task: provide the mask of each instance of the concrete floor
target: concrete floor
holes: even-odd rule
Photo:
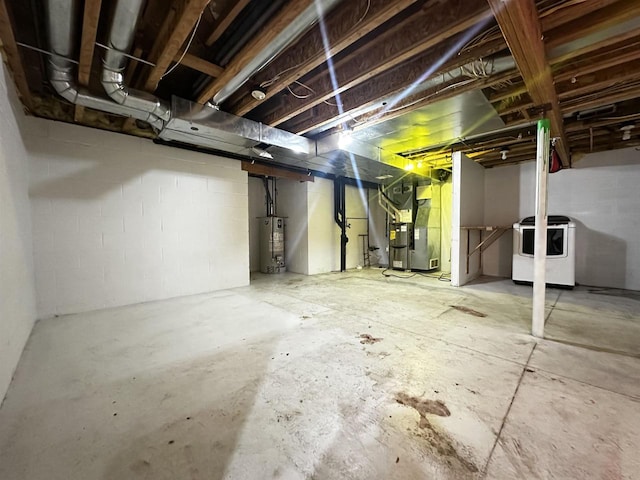
[[[640,479],[640,302],[632,291],[548,290],[548,334],[557,341],[535,341],[529,334],[531,288],[489,278],[460,289],[433,278],[384,278],[377,269],[308,277],[296,275],[256,276],[250,287],[57,318],[37,323],[0,412],[0,479],[27,479],[443,479],[491,478]]]

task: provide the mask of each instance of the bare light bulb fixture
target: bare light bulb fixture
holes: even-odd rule
[[[504,147],[500,149],[501,158],[502,160],[506,160],[509,152],[509,148],[508,147]]]
[[[623,132],[622,139],[623,141],[627,141],[630,140],[631,136],[631,130],[636,127],[635,126],[634,124],[628,124],[623,126],[619,129]]]
[[[251,92],[251,95],[255,100],[260,101],[264,100],[266,97],[266,93],[264,89],[258,86],[259,87],[254,87]]]

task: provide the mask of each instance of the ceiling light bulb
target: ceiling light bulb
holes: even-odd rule
[[[623,133],[622,138],[623,141],[627,141],[630,140],[631,136],[631,130],[636,126],[632,124],[628,124],[630,125],[625,125],[620,128],[620,129]]]
[[[266,93],[262,88],[258,87],[257,87],[251,91],[251,95],[255,100],[260,101],[264,100],[266,97]]]
[[[501,158],[502,160],[506,160],[509,152],[509,148],[505,147],[500,150]]]
[[[404,168],[405,170],[410,171],[414,169],[414,164],[412,163],[408,163]]]

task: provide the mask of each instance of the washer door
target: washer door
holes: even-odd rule
[[[547,227],[547,257],[567,257],[567,225],[554,225]],[[535,247],[535,226],[521,226],[521,234],[520,255],[533,256]]]

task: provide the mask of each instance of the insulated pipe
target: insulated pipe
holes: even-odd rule
[[[74,104],[118,115],[136,118],[144,121],[161,130],[165,124],[158,117],[147,111],[142,111],[138,109],[113,103],[113,101],[92,95],[87,89],[77,86],[74,74],[74,64],[67,59],[73,56],[73,38],[75,38],[75,14],[78,4],[77,0],[45,0],[45,6],[48,29],[48,39],[53,55],[49,58],[47,65],[50,83],[59,95]]]
[[[277,55],[283,51],[295,40],[322,17],[322,15],[341,0],[315,0],[294,20],[279,34],[260,52],[235,76],[224,85],[221,90],[216,93],[212,100],[213,105],[218,106],[226,100],[253,76],[274,59]]]
[[[127,58],[124,53],[129,52],[132,46],[137,22],[143,5],[144,0],[118,0],[109,33],[108,48],[103,59],[102,84],[107,94],[118,104],[144,111],[156,116],[165,121],[170,119],[170,109],[156,97],[148,93],[128,88],[124,83],[123,73],[127,63]]]

